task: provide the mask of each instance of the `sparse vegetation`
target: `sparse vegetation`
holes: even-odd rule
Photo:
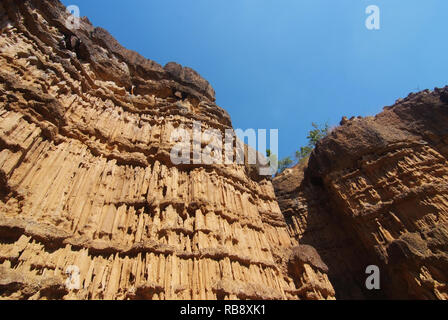
[[[290,157],[287,157],[279,161],[279,167],[278,165],[279,172],[283,172],[283,171],[291,166],[294,162]]]
[[[269,148],[266,152],[266,155],[269,160],[269,164],[268,165],[270,166],[272,164],[278,163],[278,159],[277,155],[273,154],[272,154],[270,149]]]
[[[307,145],[300,148],[295,154],[296,162],[291,159],[291,157],[287,157],[283,159],[278,162],[278,167],[279,173],[283,172],[286,169],[297,163],[302,163],[308,159],[311,153],[314,149],[319,141],[325,137],[328,133],[329,129],[329,125],[326,123],[323,127],[315,123],[311,123],[313,128],[309,133],[307,137],[308,141]],[[266,151],[268,151],[267,156],[270,157],[271,155],[270,149]]]

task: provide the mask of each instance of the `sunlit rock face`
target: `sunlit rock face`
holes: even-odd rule
[[[383,112],[374,117],[346,119],[324,139],[318,145],[307,164],[290,169],[273,180],[280,206],[285,216],[290,232],[300,243],[314,246],[328,267],[330,279],[339,298],[448,299],[448,87],[411,95],[405,99],[398,100],[394,106],[385,108]],[[365,270],[368,265],[377,265],[381,271],[381,291],[367,291],[364,282],[367,276]]]
[[[297,258],[298,242],[289,235],[285,221],[278,205],[270,179],[255,175],[247,165],[173,165],[169,155],[174,143],[170,134],[179,126],[191,130],[194,122],[201,122],[202,130],[213,129],[221,131],[232,128],[230,116],[215,104],[214,88],[193,70],[171,62],[164,67],[122,47],[105,29],[93,27],[86,18],[82,18],[78,29],[71,30],[66,25],[68,14],[58,0],[1,0],[0,8],[0,299],[333,299],[334,292],[322,265]]]
[[[201,123],[201,131],[212,129],[223,133],[233,127],[229,115],[215,104],[215,93],[211,85],[194,70],[172,63],[162,66],[122,47],[106,30],[94,27],[83,17],[77,29],[68,29],[65,8],[56,0],[2,0],[0,7],[0,299],[293,299],[386,298],[446,299],[448,278],[448,195],[448,88],[411,95],[375,117],[346,120],[317,146],[308,163],[287,170],[273,180],[257,174],[257,166],[232,164],[173,164],[170,154],[176,142],[171,134],[181,127],[193,135],[194,123]],[[365,270],[368,265],[377,265],[381,272],[381,291],[367,291]],[[207,146],[209,137],[199,143]]]

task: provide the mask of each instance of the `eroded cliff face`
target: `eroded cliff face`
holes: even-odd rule
[[[330,279],[336,291],[336,298],[448,299],[448,87],[411,95],[405,99],[401,99],[375,117],[346,119],[324,139],[318,145],[308,163],[288,170],[273,180],[280,206],[285,216],[290,232],[300,243],[314,246],[328,267]],[[365,290],[366,267],[370,265],[380,266],[382,291]]]
[[[244,165],[191,164],[173,165],[169,153],[176,142],[171,139],[172,132],[181,127],[191,132],[194,122],[202,123],[202,130],[215,129],[221,132],[233,128],[229,115],[215,104],[215,93],[209,83],[193,70],[173,63],[162,66],[122,47],[106,30],[92,26],[86,18],[81,19],[80,29],[68,30],[66,9],[56,0],[1,1],[0,7],[0,299],[323,299],[344,298],[397,298],[448,299],[447,278],[448,263],[447,192],[448,164],[448,88],[412,95],[375,117],[346,120],[319,144],[308,163],[288,170],[274,179],[277,197],[270,179],[258,175],[254,166]],[[382,291],[365,290],[366,267],[373,264],[380,266]],[[210,137],[205,136],[202,145],[210,144]]]
[[[26,1],[2,0],[0,7],[0,298],[31,299],[317,299],[334,298],[334,292],[326,274],[326,267],[312,248],[301,246],[289,235],[270,180],[256,175],[246,165],[173,165],[169,154],[175,142],[170,139],[172,131],[182,126],[191,131],[194,121],[201,121],[203,131],[210,128],[222,131],[232,127],[227,113],[216,105],[213,88],[193,70],[171,63],[164,67],[120,46],[105,30],[93,27],[86,18],[81,19],[80,29],[70,30],[65,25],[68,15],[59,1],[30,0]]]

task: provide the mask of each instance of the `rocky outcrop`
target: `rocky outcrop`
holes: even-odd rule
[[[232,127],[229,115],[215,104],[214,92],[209,83],[192,70],[171,62],[164,67],[122,47],[105,29],[94,27],[83,17],[79,29],[69,30],[65,24],[68,14],[58,0],[3,0],[0,6],[0,299],[262,299],[335,298],[323,266],[306,259],[290,259],[298,243],[289,236],[286,224],[279,208],[270,179],[254,175],[253,168],[247,165],[191,164],[174,165],[170,159],[170,151],[175,143],[170,134],[178,127],[191,132],[194,122],[201,122],[203,131],[213,129],[223,132]]]
[[[293,249],[288,262],[289,274],[296,280],[297,284],[299,297],[302,299],[311,300],[321,300],[335,297],[335,292],[333,287],[328,278],[328,268],[325,264],[316,250],[312,247],[308,245],[300,245],[293,248]]]
[[[314,246],[329,269],[329,276],[338,298],[448,299],[448,91],[447,87],[431,91],[427,90],[400,100],[375,117],[344,119],[339,126],[317,145],[308,163],[288,170],[273,180],[280,206],[285,216],[290,232],[300,243]],[[382,290],[370,291],[365,288],[366,268],[370,265],[380,266]]]
[[[215,103],[215,93],[209,83],[193,70],[173,63],[162,66],[122,47],[106,30],[94,27],[83,17],[78,29],[67,28],[65,7],[57,0],[2,0],[0,7],[0,299],[321,299],[352,298],[447,299],[448,241],[447,215],[448,141],[448,88],[410,95],[375,117],[346,119],[319,144],[308,162],[287,170],[274,179],[276,195],[270,178],[258,175],[259,165],[173,163],[169,154],[179,141],[171,135],[181,127],[194,138],[195,123],[201,123],[201,133],[210,130],[221,133],[233,127],[229,115]],[[370,291],[365,288],[366,267],[370,265],[380,266],[382,290]],[[215,146],[220,143],[209,134],[199,137],[201,146]]]

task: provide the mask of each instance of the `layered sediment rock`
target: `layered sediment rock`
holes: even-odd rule
[[[338,298],[448,299],[448,108],[448,87],[411,95],[405,99],[398,100],[394,106],[388,107],[376,117],[346,119],[324,139],[317,146],[308,163],[288,170],[273,180],[277,196],[291,233],[300,243],[314,246],[328,267],[330,278]],[[370,265],[378,265],[381,271],[381,291],[368,291],[365,287],[365,268]]]
[[[230,164],[173,164],[169,153],[179,141],[172,139],[172,132],[183,127],[194,139],[193,126],[200,121],[202,133],[210,129],[223,133],[232,127],[229,115],[215,104],[215,94],[211,85],[192,70],[172,62],[163,67],[123,47],[104,29],[94,27],[83,17],[78,29],[68,29],[65,8],[56,0],[1,1],[0,7],[0,299],[319,299],[346,298],[397,298],[446,299],[448,278],[447,180],[448,176],[448,88],[412,95],[375,117],[346,120],[319,144],[307,163],[288,170],[274,179],[277,197],[270,179],[257,174],[257,166]],[[368,291],[365,287],[367,265],[379,265],[382,291]],[[212,136],[202,135],[201,146],[220,144]]]
[[[175,143],[170,136],[177,127],[192,130],[193,122],[201,122],[203,131],[211,128],[221,132],[232,127],[227,113],[216,105],[213,88],[193,70],[171,62],[164,67],[120,46],[104,29],[94,27],[83,17],[79,29],[71,30],[65,25],[68,15],[59,1],[30,0],[26,1],[3,0],[0,7],[0,298],[39,299],[260,299],[334,298],[334,292],[320,261],[295,258],[298,244],[289,234],[269,179],[254,175],[249,165],[173,165],[169,153]]]

